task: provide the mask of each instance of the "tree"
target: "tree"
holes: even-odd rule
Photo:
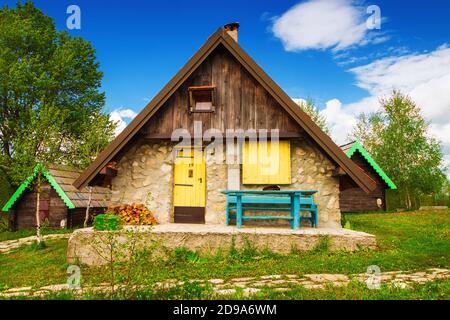
[[[416,195],[435,193],[441,191],[446,179],[443,169],[443,155],[440,142],[428,134],[428,123],[422,118],[420,107],[408,96],[394,90],[389,98],[380,100],[381,110],[374,114],[360,116],[358,124],[353,132],[353,137],[360,139],[383,169],[395,181],[408,209],[412,209],[412,197]]]
[[[104,148],[113,136],[115,124],[110,121],[109,115],[103,113],[105,97],[100,90],[102,76],[91,44],[79,37],[72,37],[65,32],[58,32],[52,19],[44,14],[29,1],[22,5],[19,2],[14,10],[4,6],[0,11],[0,166],[6,173],[9,181],[16,185],[32,174],[33,169],[39,164],[46,169],[51,164],[64,164],[83,167],[90,163],[100,150]],[[42,179],[42,174],[38,172],[36,188],[39,198]],[[36,215],[38,236],[40,225],[38,209]]]
[[[379,112],[368,114],[362,113],[357,116],[357,122],[351,133],[348,136],[348,140],[353,141],[359,141],[369,153],[373,153],[373,149],[375,144],[381,144],[380,135],[381,137],[381,131],[384,127],[382,116],[383,115]]]
[[[35,164],[40,148],[48,143],[46,135],[48,129],[37,126],[39,119],[51,116],[51,128],[58,137],[57,143],[53,146],[56,152],[54,162],[85,167],[113,137],[114,124],[103,111],[105,96],[100,90],[102,75],[95,57],[95,52],[90,43],[79,37],[72,37],[65,32],[58,32],[52,19],[45,15],[29,1],[12,9],[5,7],[0,10],[0,165],[12,183],[17,184],[27,177]],[[41,140],[28,141],[32,134],[38,136]],[[36,132],[42,128],[43,133]]]
[[[295,99],[294,101],[299,105],[304,112],[308,114],[313,121],[326,133],[329,134],[329,129],[327,124],[326,117],[319,112],[319,111],[312,100],[308,99],[308,100]]]

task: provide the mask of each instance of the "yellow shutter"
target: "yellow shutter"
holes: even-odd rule
[[[245,142],[243,148],[243,184],[291,184],[291,168],[290,145],[290,141],[283,141],[275,142],[269,141],[267,142]]]

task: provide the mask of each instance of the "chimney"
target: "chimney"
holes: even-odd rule
[[[224,29],[228,34],[229,35],[237,42],[238,42],[238,32],[239,26],[240,26],[238,22],[233,22],[235,23],[229,23],[223,26]]]

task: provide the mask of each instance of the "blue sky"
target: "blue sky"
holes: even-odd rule
[[[67,7],[73,3],[81,8],[81,30],[71,30],[70,34],[80,36],[92,42],[104,74],[103,87],[107,97],[106,112],[122,110],[122,118],[126,121],[137,112],[159,91],[216,29],[227,22],[240,21],[239,43],[292,98],[311,98],[328,118],[334,139],[343,143],[359,112],[376,110],[379,98],[395,87],[410,94],[423,107],[425,116],[432,124],[431,132],[443,141],[448,161],[450,152],[450,50],[447,46],[450,42],[450,0],[420,1],[397,0],[393,1],[334,0],[286,1],[275,0],[233,1],[149,1],[139,0],[117,1],[60,0],[56,1],[36,0],[36,5],[53,18],[60,30],[66,29]],[[381,10],[381,30],[368,30],[365,26],[370,15],[365,12],[369,5],[377,5]],[[14,5],[16,1],[2,0],[2,4]]]

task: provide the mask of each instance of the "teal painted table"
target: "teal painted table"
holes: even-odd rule
[[[231,211],[235,211],[236,215],[236,225],[239,229],[242,225],[244,220],[264,220],[283,219],[290,220],[292,229],[299,229],[302,211],[310,211],[311,217],[304,218],[311,221],[311,226],[318,227],[318,206],[314,203],[314,199],[313,195],[319,191],[315,190],[266,190],[262,191],[256,190],[224,190],[220,192],[227,195],[226,216],[226,223],[229,224],[231,217]],[[245,210],[250,211],[290,211],[290,216],[272,216],[264,215],[252,216],[250,215],[246,216],[243,214]]]

